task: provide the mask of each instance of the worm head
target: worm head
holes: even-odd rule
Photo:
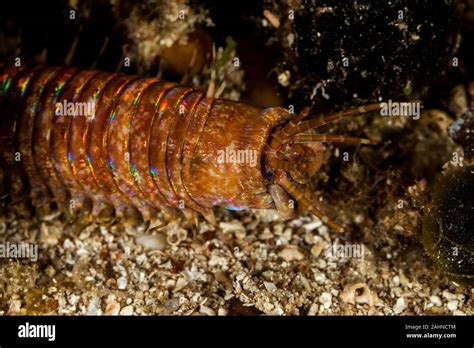
[[[274,205],[282,218],[287,219],[294,217],[295,213],[295,199],[301,207],[313,207],[308,189],[311,179],[319,170],[323,164],[324,150],[324,146],[319,142],[306,142],[302,141],[296,136],[291,134],[291,130],[296,127],[307,114],[309,110],[305,109],[302,113],[294,117],[284,125],[275,129],[263,153],[264,166],[265,174],[270,183],[268,187],[268,191],[272,197]],[[328,220],[324,214],[323,220],[327,223]]]
[[[291,141],[283,144],[279,150],[273,150],[268,147],[265,153],[265,165],[266,175],[269,179],[271,183],[267,189],[272,197],[275,206],[280,215],[284,219],[288,219],[294,217],[295,212],[294,199],[301,200],[302,196],[300,194],[318,171],[323,163],[323,157],[324,147],[321,143],[307,144],[300,144]]]
[[[339,232],[343,231],[342,227],[331,220],[319,206],[319,202],[315,198],[310,190],[309,184],[311,179],[320,168],[323,162],[323,142],[342,142],[358,144],[374,144],[371,140],[367,139],[338,135],[315,133],[312,129],[333,121],[346,117],[355,116],[380,109],[380,104],[369,105],[327,115],[304,121],[309,112],[309,108],[304,108],[300,114],[294,116],[285,124],[275,129],[272,134],[263,153],[264,170],[269,181],[268,192],[272,197],[274,205],[280,214],[282,218],[291,218],[295,212],[293,201],[297,201],[300,210],[304,209],[319,217],[325,224]]]

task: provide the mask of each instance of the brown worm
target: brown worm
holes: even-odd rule
[[[182,212],[187,219],[195,219],[198,213],[214,223],[212,208],[218,206],[233,210],[251,208],[276,208],[285,219],[294,216],[293,200],[322,219],[330,227],[342,232],[342,227],[329,219],[317,205],[309,190],[308,182],[322,165],[321,142],[344,142],[370,144],[370,140],[351,137],[317,134],[308,131],[329,122],[379,109],[378,103],[305,121],[308,109],[295,116],[282,107],[261,109],[233,101],[209,98],[197,90],[152,78],[143,78],[114,73],[55,67],[24,68],[7,65],[0,68],[0,101],[1,123],[0,146],[2,150],[3,186],[11,204],[19,204],[27,199],[38,209],[54,201],[60,206],[89,211],[92,218],[115,215],[126,220],[141,217],[147,221],[159,218],[170,220]]]

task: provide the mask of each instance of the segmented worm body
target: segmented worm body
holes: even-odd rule
[[[134,220],[141,215],[146,221],[157,218],[172,219],[181,211],[187,219],[195,219],[198,212],[213,223],[212,207],[219,206],[231,209],[260,208],[277,208],[283,217],[291,217],[293,213],[290,196],[334,228],[342,230],[319,210],[307,189],[308,180],[321,167],[320,141],[336,141],[371,143],[365,139],[307,133],[310,129],[346,116],[353,116],[379,108],[377,104],[305,121],[308,109],[298,115],[291,115],[287,109],[277,107],[263,110],[233,101],[209,98],[198,90],[153,78],[143,78],[116,73],[56,67],[22,68],[8,65],[0,68],[0,93],[2,168],[2,180],[11,204],[21,204],[26,198],[38,209],[55,201],[59,206],[90,211],[93,219],[116,213],[117,217]]]

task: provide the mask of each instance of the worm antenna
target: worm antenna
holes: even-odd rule
[[[288,132],[293,128],[297,127],[300,122],[309,115],[310,111],[310,107],[304,107],[299,114],[295,116],[289,121],[287,125],[286,125],[275,134],[270,143],[270,147],[274,149],[279,148],[282,143],[285,139],[287,139],[292,135]]]
[[[279,148],[282,143],[295,135],[343,118],[356,116],[377,110],[380,110],[382,107],[381,103],[373,103],[375,104],[370,104],[343,111],[341,111],[327,115],[322,115],[314,119],[302,122],[302,121],[309,113],[309,108],[304,108],[302,112],[291,120],[287,125],[277,132],[270,143],[270,147],[274,149]]]
[[[303,122],[302,122],[288,131],[292,135],[298,134],[326,124],[343,118],[356,116],[381,109],[382,108],[381,103],[376,103],[354,108],[349,110],[341,111],[332,114],[326,115],[322,115],[317,118]]]
[[[349,136],[339,135],[329,135],[310,133],[301,133],[292,137],[293,141],[300,144],[319,142],[329,142],[348,143],[359,144],[374,145],[378,143],[378,142],[363,138]]]

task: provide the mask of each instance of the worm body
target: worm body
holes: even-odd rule
[[[187,214],[194,212],[208,214],[212,206],[237,207],[267,207],[271,205],[261,175],[261,163],[252,168],[243,163],[217,161],[217,149],[228,148],[254,150],[259,158],[270,131],[284,117],[274,112],[261,113],[258,109],[238,103],[208,98],[200,91],[151,78],[139,78],[119,74],[77,70],[73,68],[43,68],[23,69],[9,66],[1,73],[2,143],[3,157],[12,200],[20,200],[27,191],[34,206],[41,206],[53,200],[61,205],[73,202],[75,206],[84,207],[87,201],[92,201],[92,214],[97,217],[102,211],[113,208],[119,216],[135,215],[138,210],[147,221],[160,213],[172,215],[180,210]],[[75,113],[78,104],[93,109],[91,114]],[[57,107],[67,105],[60,114]]]
[[[198,213],[213,222],[212,207],[219,206],[231,209],[260,208],[277,208],[285,219],[292,216],[290,196],[334,228],[341,229],[319,210],[304,186],[321,165],[320,141],[342,141],[370,143],[364,139],[346,137],[334,138],[302,132],[342,117],[357,115],[378,108],[370,106],[306,121],[307,110],[296,116],[279,107],[262,110],[242,103],[206,97],[201,91],[152,78],[143,78],[114,73],[55,67],[22,68],[11,66],[2,66],[0,76],[1,147],[2,151],[3,185],[12,204],[21,204],[26,198],[38,209],[54,201],[60,206],[89,211],[94,218],[110,216],[114,211],[118,217],[133,220],[140,216],[147,220],[164,217],[169,220],[181,212],[189,219],[195,219]]]

